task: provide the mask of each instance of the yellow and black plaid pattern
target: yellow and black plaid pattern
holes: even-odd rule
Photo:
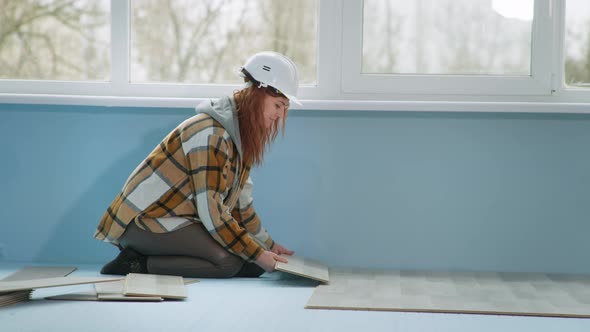
[[[135,222],[140,228],[159,233],[175,230],[195,222],[202,222],[214,239],[227,250],[249,261],[255,260],[264,249],[272,247],[274,242],[263,227],[252,205],[251,192],[251,184],[249,180],[250,166],[241,164],[236,147],[226,130],[208,114],[199,114],[183,122],[166,137],[132,173],[122,189],[106,211],[94,235],[98,239],[115,244],[130,222]]]

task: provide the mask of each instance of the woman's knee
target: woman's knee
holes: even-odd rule
[[[239,272],[245,262],[237,256],[229,254],[222,258],[217,262],[216,266],[219,272],[221,278],[230,278],[235,276]]]

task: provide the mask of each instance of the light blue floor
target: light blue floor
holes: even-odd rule
[[[448,331],[459,332],[463,331],[494,332],[524,331],[549,332],[561,331],[574,332],[590,331],[590,319],[550,318],[482,315],[440,314],[325,310],[312,310],[303,308],[318,283],[277,272],[258,279],[202,280],[197,284],[188,285],[189,295],[187,301],[151,303],[53,301],[42,299],[46,296],[91,290],[91,286],[85,285],[36,290],[33,295],[34,300],[0,309],[0,331],[6,332],[21,331],[127,331],[281,331]],[[99,265],[77,265],[78,269],[71,276],[98,276]],[[0,263],[0,279],[17,270],[22,264]]]

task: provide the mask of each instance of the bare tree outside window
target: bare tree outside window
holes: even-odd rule
[[[0,0],[0,78],[9,79],[72,80],[108,80],[110,75],[109,0]]]
[[[398,74],[519,75],[530,75],[532,32],[532,20],[504,17],[493,9],[493,0],[364,0],[363,52],[363,73]],[[514,0],[518,2],[532,0]]]
[[[259,51],[269,50],[283,53],[291,57],[298,65],[301,73],[300,82],[305,83],[315,83],[317,68],[316,60],[317,46],[317,0],[288,1],[266,0],[204,0],[200,1],[180,0],[132,0],[131,5],[132,16],[131,31],[131,81],[136,82],[213,83],[237,83],[241,80],[236,74],[238,67],[251,55]]]

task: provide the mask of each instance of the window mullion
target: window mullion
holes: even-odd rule
[[[342,21],[347,23],[342,25],[342,44],[341,51],[342,63],[341,78],[342,76],[341,88],[343,93],[357,92],[357,82],[361,73],[362,53],[362,35],[363,13],[363,4],[362,0],[351,0],[345,3],[342,13]]]
[[[341,49],[342,27],[342,4],[343,0],[319,0],[318,21],[317,56],[317,86],[313,87],[301,87],[301,96],[305,99],[337,99],[340,93],[341,71],[341,62],[342,58],[340,50]]]
[[[129,88],[129,69],[130,21],[130,0],[111,0],[111,79],[112,91],[114,95],[124,94]]]
[[[552,65],[552,92],[555,94],[559,94],[564,91],[565,73],[564,61],[565,51],[565,4],[566,0],[551,0],[553,40],[552,48],[553,52]]]
[[[553,50],[553,44],[555,37],[555,33],[553,21],[559,13],[555,11],[555,4],[550,3],[555,0],[535,0],[535,20],[533,26],[533,34],[531,58],[531,75],[533,79],[549,93],[551,92],[552,68],[553,57],[557,55],[557,50]]]

